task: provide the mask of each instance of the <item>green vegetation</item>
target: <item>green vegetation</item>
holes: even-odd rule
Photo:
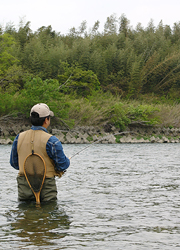
[[[180,23],[175,23],[172,29],[161,22],[156,28],[151,21],[145,29],[139,23],[136,28],[132,29],[127,18],[123,14],[118,20],[115,15],[110,15],[104,25],[104,31],[99,32],[99,21],[96,22],[88,34],[85,20],[77,30],[74,26],[66,36],[52,30],[51,26],[46,27],[42,26],[34,33],[30,28],[30,21],[25,24],[21,21],[18,31],[9,23],[5,28],[0,27],[0,117],[10,114],[17,116],[20,112],[28,117],[30,108],[37,102],[44,102],[48,104],[58,117],[71,127],[75,125],[98,125],[111,124],[123,131],[129,124],[144,124],[153,125],[160,124],[166,127],[175,127],[180,126],[179,116],[180,90]]]
[[[119,135],[115,135],[116,141],[116,143],[120,143],[120,139],[124,136]]]

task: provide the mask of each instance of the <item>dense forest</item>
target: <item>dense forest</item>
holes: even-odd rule
[[[160,22],[156,28],[151,20],[145,29],[140,23],[134,29],[130,26],[130,22],[123,13],[119,19],[114,14],[107,18],[103,32],[99,31],[100,22],[96,21],[93,27],[87,32],[87,22],[83,21],[78,28],[72,27],[66,35],[54,31],[51,26],[43,26],[33,33],[30,27],[30,22],[25,23],[21,21],[17,30],[11,22],[4,27],[0,26],[0,117],[11,114],[16,115],[22,113],[28,116],[31,106],[38,102],[46,102],[55,112],[58,116],[70,125],[81,124],[100,124],[107,121],[122,129],[134,121],[147,121],[152,124],[164,123],[164,125],[173,126],[179,122],[172,120],[166,123],[161,119],[162,108],[157,105],[164,103],[171,105],[178,105],[180,101],[180,23],[174,23],[173,28]]]

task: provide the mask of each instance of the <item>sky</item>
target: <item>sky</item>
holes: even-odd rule
[[[78,28],[83,21],[87,21],[87,31],[89,31],[98,19],[100,23],[99,31],[103,31],[105,22],[106,22],[107,18],[114,14],[118,19],[123,13],[130,22],[130,26],[135,29],[137,24],[140,22],[143,28],[147,27],[151,19],[152,19],[156,28],[162,19],[163,25],[168,25],[172,28],[174,23],[180,22],[180,0],[87,0],[29,0],[31,1],[23,0],[0,0],[0,8],[1,12],[0,17],[0,25],[4,27],[9,23],[13,24],[17,30],[21,19],[25,23],[30,20],[30,29],[34,31],[43,26],[47,26],[51,25],[53,30],[62,34],[67,34],[72,27]]]

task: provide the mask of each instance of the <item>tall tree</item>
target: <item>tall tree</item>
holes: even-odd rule
[[[115,14],[112,15],[108,17],[107,18],[106,22],[104,26],[104,34],[109,35],[116,34],[117,30],[117,18]]]
[[[119,25],[120,23],[119,29],[119,33],[123,33],[125,36],[126,38],[128,36],[129,24],[130,22],[129,21],[123,13],[119,19]]]
[[[93,36],[97,35],[98,30],[100,25],[100,21],[98,19],[94,24],[92,28],[92,34]]]

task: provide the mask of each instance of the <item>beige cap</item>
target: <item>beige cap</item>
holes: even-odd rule
[[[42,103],[40,103],[35,105],[31,108],[30,115],[31,117],[31,113],[34,112],[38,113],[40,118],[50,116],[48,115],[53,116],[54,116],[54,114],[49,108],[46,104]]]

